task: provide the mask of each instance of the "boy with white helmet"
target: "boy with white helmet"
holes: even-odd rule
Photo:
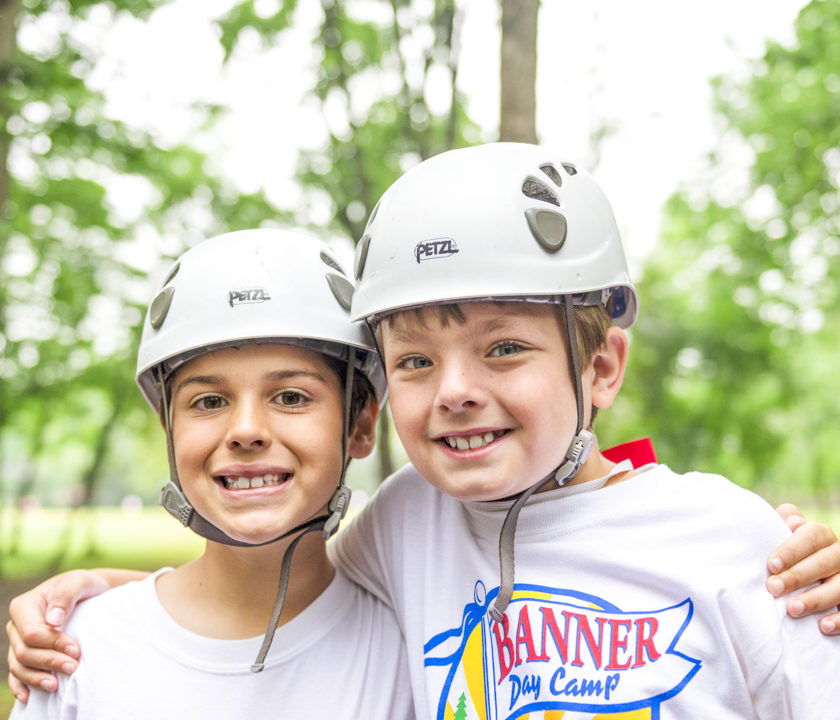
[[[83,718],[244,717],[413,717],[404,646],[393,613],[334,569],[326,554],[326,539],[336,531],[350,496],[343,477],[350,458],[366,456],[373,448],[378,402],[385,390],[380,364],[365,330],[347,320],[352,288],[332,250],[318,241],[295,232],[256,230],[227,234],[201,243],[180,256],[150,306],[139,351],[137,380],[145,397],[160,416],[166,433],[172,479],[161,495],[164,506],[186,526],[207,539],[204,555],[183,567],[160,570],[141,582],[130,583],[82,604],[66,629],[84,645],[84,655],[74,675],[62,679],[57,694],[34,690],[27,705],[16,704],[12,718]]]
[[[428,715],[437,718],[562,717],[566,720],[601,718],[823,718],[834,714],[840,640],[821,636],[815,622],[794,629],[782,603],[765,592],[765,571],[757,562],[789,533],[784,523],[761,499],[718,476],[676,473],[661,465],[614,464],[599,453],[591,423],[597,409],[609,407],[620,388],[629,351],[625,329],[634,323],[638,305],[609,203],[592,178],[540,146],[498,144],[447,152],[410,170],[383,195],[358,246],[352,314],[374,329],[386,370],[394,423],[412,464],[392,477],[337,542],[337,559],[349,574],[393,606],[405,632],[414,684],[424,684]]]

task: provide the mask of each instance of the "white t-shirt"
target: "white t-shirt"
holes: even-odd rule
[[[621,713],[624,718],[666,719],[839,718],[836,691],[840,668],[840,638],[822,637],[815,620],[793,621],[786,616],[784,604],[765,591],[765,557],[790,533],[776,513],[760,498],[719,476],[694,473],[679,476],[666,467],[654,465],[627,481],[598,489],[597,481],[534,495],[520,514],[515,545],[515,592],[502,625],[492,622],[486,611],[499,590],[498,535],[510,502],[461,503],[429,486],[410,465],[390,477],[365,509],[338,538],[332,557],[347,573],[394,608],[405,633],[418,717],[509,719],[525,716],[581,720]]]
[[[196,635],[174,622],[159,602],[155,587],[155,575],[140,582],[129,583],[80,604],[65,630],[79,640],[83,654],[77,671],[69,677],[60,675],[57,694],[33,689],[27,705],[16,704],[11,719],[158,720],[166,718],[210,720],[300,718],[414,718],[403,641],[391,611],[338,572],[329,587],[302,613],[278,629],[261,673],[249,672],[263,639],[221,640]]]

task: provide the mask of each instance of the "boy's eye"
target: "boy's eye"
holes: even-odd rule
[[[276,398],[279,403],[280,404],[286,407],[292,407],[299,406],[305,403],[308,398],[298,391],[288,390],[278,394]]]
[[[201,410],[214,410],[219,409],[224,406],[225,403],[224,399],[219,396],[213,395],[208,395],[200,398],[193,403],[191,407]]]
[[[491,351],[491,356],[500,357],[508,356],[516,354],[522,351],[523,347],[519,344],[514,342],[507,341],[497,344]]]
[[[422,356],[411,356],[401,360],[397,363],[397,367],[406,369],[415,370],[424,369],[431,366],[431,362],[429,359]]]

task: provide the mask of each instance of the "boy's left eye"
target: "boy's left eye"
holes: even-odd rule
[[[210,411],[220,409],[225,403],[224,399],[219,396],[213,395],[207,395],[200,398],[193,403],[193,407],[200,410]]]
[[[279,403],[280,404],[286,407],[292,407],[301,405],[305,403],[307,399],[302,393],[296,391],[288,390],[278,394],[276,398]]]
[[[500,357],[512,355],[520,352],[524,349],[520,344],[513,342],[502,342],[491,349],[490,356]]]

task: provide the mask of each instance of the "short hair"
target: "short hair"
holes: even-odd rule
[[[353,385],[351,395],[350,412],[348,432],[352,430],[360,414],[370,401],[376,401],[376,394],[372,385],[366,376],[358,370],[354,370],[353,377]],[[337,376],[342,394],[344,394],[347,374],[347,362],[326,354],[320,354],[325,363]]]

